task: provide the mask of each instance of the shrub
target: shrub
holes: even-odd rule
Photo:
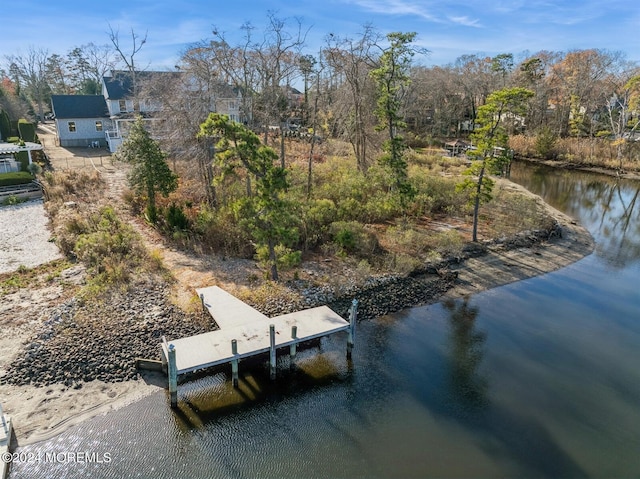
[[[202,206],[195,219],[192,229],[200,240],[203,247],[226,255],[250,258],[254,253],[254,248],[251,242],[250,235],[235,219],[233,211],[229,208],[222,208],[214,210],[206,206]]]
[[[557,156],[557,152],[555,150],[555,146],[558,139],[557,135],[552,132],[551,128],[546,126],[540,130],[536,136],[535,141],[535,145],[536,151],[539,156],[544,159],[553,159]]]
[[[36,142],[37,138],[36,133],[36,129],[34,124],[24,119],[20,119],[18,122],[18,129],[20,137],[23,141],[28,142]]]
[[[172,203],[169,207],[166,212],[166,219],[168,226],[171,230],[187,230],[189,227],[189,221],[184,212],[181,206]]]
[[[25,198],[20,198],[14,195],[10,195],[9,197],[5,198],[2,202],[3,205],[7,206],[16,205],[27,201],[27,199]]]
[[[427,252],[431,246],[429,238],[424,231],[419,231],[411,225],[404,225],[400,226],[392,226],[387,229],[384,236],[385,240],[385,244],[393,245],[394,250],[398,250],[411,256],[415,256],[423,254]]]
[[[464,240],[462,236],[458,231],[452,229],[438,232],[432,240],[432,243],[435,250],[443,256],[451,256],[460,254],[461,250],[464,245]]]
[[[299,265],[301,261],[301,252],[297,250],[294,250],[283,245],[277,245],[275,248],[277,268],[287,270]],[[264,270],[268,272],[270,266],[268,246],[264,245],[256,248],[256,258],[259,262]]]
[[[305,205],[302,214],[301,227],[302,235],[301,239],[306,249],[314,248],[323,242],[328,240],[330,224],[334,221],[337,216],[337,209],[334,202],[328,199],[314,200]]]
[[[89,267],[100,273],[114,273],[114,280],[121,274],[119,264],[126,264],[129,268],[139,266],[144,255],[144,251],[139,238],[132,228],[118,219],[114,210],[110,207],[103,207],[99,212],[91,215],[86,225],[78,225],[80,233],[74,247],[74,251],[77,257]]]
[[[29,172],[22,171],[16,172],[4,173],[0,174],[0,186],[8,186],[26,184],[30,183],[33,179],[33,176]]]
[[[352,254],[362,258],[367,258],[374,254],[379,247],[376,237],[361,224],[356,222],[349,222],[340,221],[332,223],[330,230],[333,243],[337,246],[339,254],[348,255]]]

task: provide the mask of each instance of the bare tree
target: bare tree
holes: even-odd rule
[[[70,75],[70,82],[74,87],[75,91],[86,94],[96,94],[100,93],[102,78],[110,71],[114,69],[117,61],[116,52],[108,45],[97,45],[93,43],[88,43],[70,51],[67,56],[67,68]]]
[[[47,61],[49,57],[48,51],[30,46],[26,55],[12,55],[6,57],[10,65],[10,71],[20,86],[20,91],[25,93],[35,105],[40,119],[44,119],[44,105],[49,100],[50,90],[47,80]]]
[[[328,66],[335,71],[335,75],[347,96],[343,105],[349,110],[343,117],[343,129],[353,148],[359,170],[366,171],[369,165],[367,154],[368,132],[374,121],[373,111],[375,107],[375,87],[369,73],[375,63],[374,46],[383,37],[370,25],[365,25],[363,31],[357,39],[343,38],[331,34],[326,38],[327,45],[323,52],[323,56]]]
[[[119,31],[113,29],[109,24],[109,38],[119,56],[125,65],[131,76],[134,97],[137,97],[138,93],[136,78],[136,71],[135,57],[143,47],[147,40],[147,31],[142,38],[131,28],[131,48],[127,52],[121,44],[119,37]]]

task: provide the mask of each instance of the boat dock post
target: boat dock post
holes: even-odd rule
[[[349,323],[347,343],[347,359],[351,359],[352,355],[352,351],[354,346],[355,337],[355,333],[357,318],[357,308],[358,302],[355,298],[352,302],[352,304],[349,315]]]
[[[238,363],[239,363],[238,359],[234,359],[231,361],[232,369],[232,383],[233,387],[238,387],[239,380]],[[236,358],[238,353],[237,344],[237,340],[234,339],[231,341],[232,353]]]
[[[275,335],[275,325],[271,323],[269,327],[270,345],[270,376],[271,380],[276,380],[276,358]]]
[[[163,341],[165,345],[168,352],[167,356],[168,370],[168,376],[170,399],[171,407],[177,407],[177,373],[176,350],[174,344],[167,344],[166,340],[163,336]]]
[[[295,366],[295,362],[297,350],[297,344],[295,341],[297,338],[297,326],[293,325],[291,329],[291,336],[294,341],[290,346],[290,368],[293,368]]]

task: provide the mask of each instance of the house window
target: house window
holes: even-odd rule
[[[74,133],[72,132],[76,132],[76,123],[73,121],[69,121],[68,124],[68,131]]]
[[[126,100],[119,100],[119,111],[122,112],[126,112],[127,110]]]
[[[103,130],[103,126],[102,121],[96,121],[95,123],[95,127],[97,132],[102,132]]]

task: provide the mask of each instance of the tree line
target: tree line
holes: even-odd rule
[[[242,25],[238,41],[231,42],[220,29],[213,28],[210,38],[192,44],[181,53],[177,68],[190,76],[190,96],[200,102],[200,110],[206,110],[223,84],[242,90],[241,112],[254,125],[280,125],[293,117],[324,135],[345,138],[351,145],[359,167],[365,171],[371,161],[370,148],[380,148],[379,137],[376,133],[378,99],[374,74],[384,60],[389,38],[370,25],[365,25],[360,33],[353,35],[328,34],[318,52],[307,52],[306,39],[309,28],[296,19],[283,19],[269,12],[265,28],[260,31],[250,23]],[[440,66],[423,66],[427,51],[414,49],[418,61],[408,62],[407,81],[401,88],[398,110],[407,131],[422,138],[437,139],[465,136],[473,131],[478,111],[492,92],[507,87],[527,88],[536,94],[523,120],[513,122],[513,130],[533,135],[544,131],[556,137],[606,138],[619,143],[619,153],[624,154],[624,140],[637,131],[640,118],[637,111],[640,69],[637,63],[628,61],[623,53],[594,49],[561,52],[543,51],[531,54],[504,53],[491,57],[475,54],[463,55],[451,64]],[[6,55],[0,72],[3,108],[20,116],[44,117],[51,94],[99,94],[102,76],[118,66],[134,73],[140,66],[133,60],[148,40],[132,31],[128,46],[110,26],[109,45],[90,43],[74,48],[65,54],[51,53],[46,49],[30,47],[26,54]],[[294,85],[303,90],[301,102],[292,102],[287,88]],[[175,92],[171,90],[161,99],[169,108],[179,106],[170,104]],[[184,104],[184,94],[176,100]]]

